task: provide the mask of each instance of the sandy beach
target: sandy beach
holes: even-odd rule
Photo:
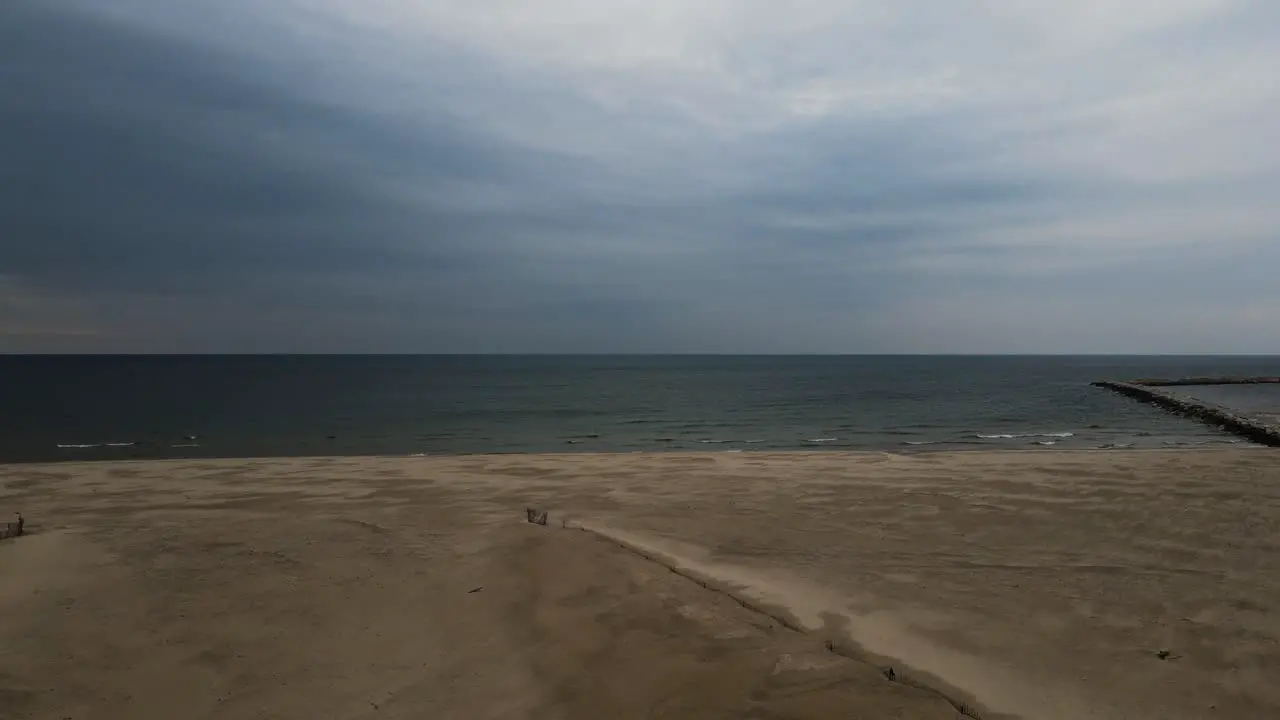
[[[24,512],[28,535],[0,542],[0,718],[67,718],[832,718],[1249,718],[1280,717],[1280,465],[1269,449],[1217,451],[985,452],[946,454],[752,453],[489,456],[125,462],[0,466],[0,513]],[[550,510],[548,527],[526,524],[525,507]]]

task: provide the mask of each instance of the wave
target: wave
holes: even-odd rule
[[[941,444],[941,441],[905,441],[903,444],[911,446],[924,446],[928,445]]]
[[[137,444],[134,442],[117,442],[113,443],[74,444],[57,444],[57,448],[62,449],[82,449],[101,448],[105,447],[114,448],[132,447]]]
[[[752,440],[745,440],[744,442],[747,444],[758,444],[765,443],[767,440],[759,439]]]
[[[1200,446],[1230,444],[1239,444],[1244,442],[1243,440],[1226,438],[1220,439],[1195,440],[1169,441],[1163,441],[1162,445],[1173,447]]]
[[[837,442],[838,438],[833,437],[831,438],[819,438],[807,440],[807,442],[812,443],[824,443]]]
[[[173,448],[191,448],[200,447],[200,445],[196,443],[187,443],[183,444],[174,444],[170,446]]]
[[[736,442],[731,440],[713,439],[704,439],[699,441],[700,443],[705,444],[722,444]]]
[[[1035,445],[1042,446],[1053,446],[1057,444],[1057,440],[1043,440],[1034,442]]]
[[[1016,439],[1039,438],[1068,438],[1076,436],[1073,432],[1057,432],[1055,433],[1040,433],[1018,434],[976,434],[974,437],[981,439]]]
[[[80,449],[101,447],[101,444],[58,444],[57,447],[61,449]]]

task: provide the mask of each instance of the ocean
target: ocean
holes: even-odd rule
[[[1215,375],[1280,375],[1280,357],[875,356],[6,356],[0,358],[0,462],[145,458],[633,451],[889,450],[907,452],[989,448],[1012,449],[1222,446],[1244,442],[1212,428],[1088,385],[1092,380]],[[1248,388],[1231,388],[1227,404],[1255,402]]]

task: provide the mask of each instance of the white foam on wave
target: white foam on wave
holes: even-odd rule
[[[1053,446],[1057,444],[1057,441],[1049,440],[1047,441],[1036,441],[1034,444],[1041,446]]]
[[[911,446],[923,446],[927,445],[940,444],[940,441],[905,441],[904,444]]]
[[[761,439],[757,439],[753,440],[749,440],[743,441],[747,444],[760,444],[766,442],[765,440]]]
[[[1173,447],[1203,446],[1229,444],[1241,444],[1245,442],[1243,439],[1223,438],[1213,438],[1215,439],[1196,440],[1164,441],[1162,445]]]
[[[726,443],[733,442],[728,440],[714,439],[704,439],[699,441],[700,443],[707,444],[722,444]]]
[[[71,444],[73,443],[61,444],[57,444],[57,448],[64,449],[86,449],[107,447],[111,448],[132,447],[137,443],[131,442],[115,442],[113,443]]]
[[[100,447],[100,444],[58,444],[57,447],[61,449],[82,449]]]
[[[832,438],[821,438],[811,439],[806,442],[812,443],[826,443],[835,442],[839,439],[832,436]]]
[[[1015,439],[1038,438],[1069,438],[1075,435],[1073,432],[1057,432],[1055,433],[1039,433],[1017,434],[977,434],[975,437],[982,439]]]

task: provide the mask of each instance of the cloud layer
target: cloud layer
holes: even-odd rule
[[[1025,2],[684,2],[454,1],[220,0],[9,0],[0,14],[0,351],[701,352],[1280,352],[1280,123],[1280,8],[1264,0]]]

